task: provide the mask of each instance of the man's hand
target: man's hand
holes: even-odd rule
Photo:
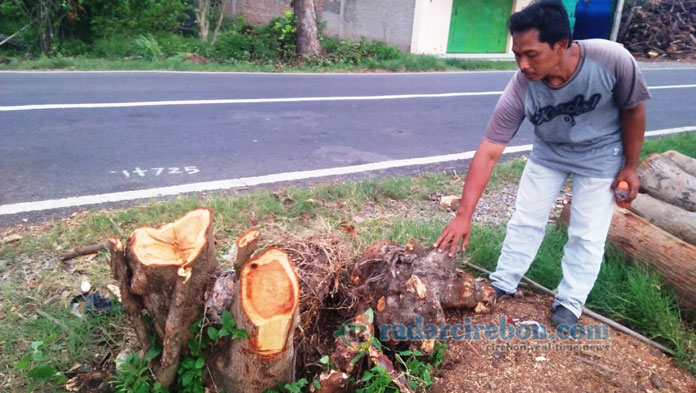
[[[640,186],[640,182],[639,177],[635,168],[629,167],[624,167],[619,173],[614,181],[611,186],[612,190],[616,191],[615,190],[619,183],[619,182],[624,181],[628,183],[629,189],[629,195],[626,197],[621,199],[617,199],[617,206],[624,208],[628,208],[630,204],[636,197]]]
[[[463,216],[457,215],[446,226],[433,246],[438,248],[439,252],[443,252],[449,248],[449,256],[452,257],[457,250],[457,248],[463,239],[462,247],[462,251],[466,248],[469,242],[471,229],[471,221]]]

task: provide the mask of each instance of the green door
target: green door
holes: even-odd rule
[[[453,0],[453,4],[447,51],[449,53],[505,53],[508,34],[507,29],[507,22],[512,10],[512,0]]]

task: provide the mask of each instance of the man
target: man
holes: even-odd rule
[[[514,213],[509,224],[496,271],[489,277],[498,297],[513,293],[535,257],[543,238],[551,206],[569,176],[573,178],[573,200],[570,224],[562,262],[563,278],[552,306],[555,311],[550,321],[555,325],[576,323],[588,294],[593,286],[599,271],[615,202],[613,191],[620,180],[629,184],[629,195],[616,203],[628,204],[636,197],[639,182],[636,170],[645,130],[645,101],[651,97],[633,57],[618,43],[597,39],[571,42],[568,17],[561,1],[539,1],[512,15],[509,21],[509,29],[513,39],[513,49],[519,69],[512,78],[498,102],[467,173],[463,194],[456,216],[445,228],[435,243],[441,252],[447,250],[451,256],[463,240],[462,249],[466,248],[470,235],[472,214],[498,159],[526,116],[534,126],[535,136],[532,150],[520,181]]]

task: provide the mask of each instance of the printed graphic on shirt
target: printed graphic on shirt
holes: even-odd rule
[[[537,126],[550,121],[557,117],[557,116],[564,115],[564,120],[574,126],[576,125],[575,117],[585,113],[593,111],[596,107],[601,98],[601,94],[594,94],[587,101],[582,93],[576,96],[573,100],[555,106],[551,105],[540,108],[530,117],[530,121]]]

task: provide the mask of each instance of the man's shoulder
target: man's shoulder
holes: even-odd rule
[[[633,61],[633,57],[627,49],[625,49],[623,45],[616,42],[604,39],[589,39],[577,41],[582,47],[586,57],[606,67],[611,70],[615,68],[617,64]]]

